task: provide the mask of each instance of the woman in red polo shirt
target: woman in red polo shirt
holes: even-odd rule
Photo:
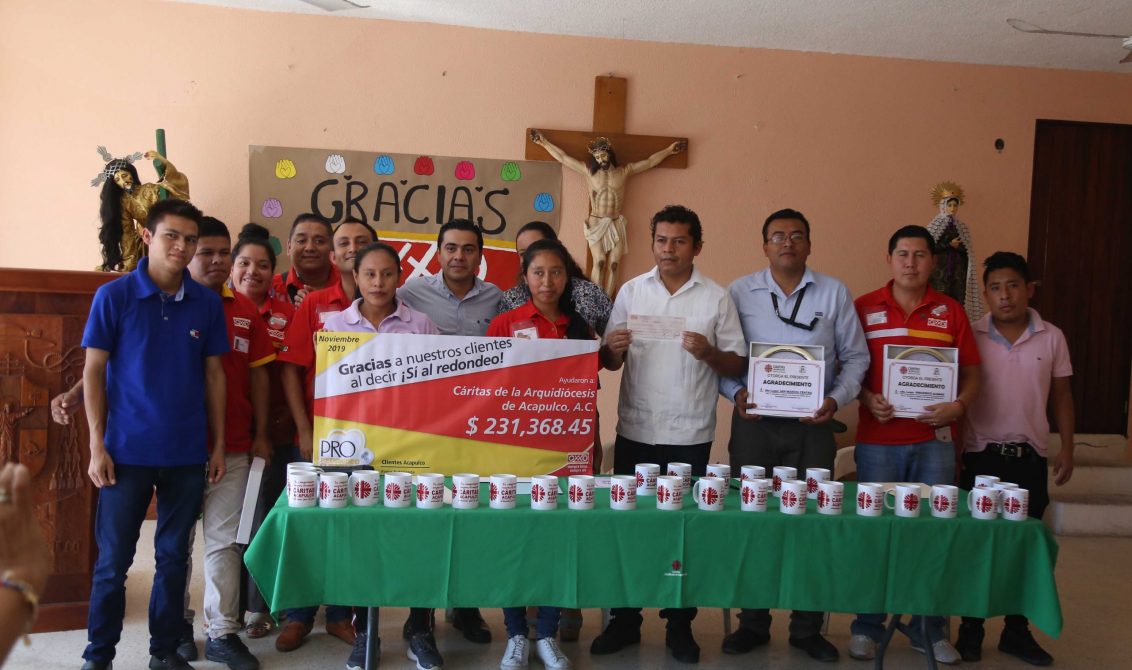
[[[486,335],[490,337],[516,337],[530,339],[591,339],[595,337],[593,330],[578,313],[573,303],[571,286],[577,265],[559,240],[541,239],[528,246],[522,258],[523,276],[532,296],[525,304],[499,315],[490,323]],[[540,606],[537,610],[535,650],[547,668],[570,668],[570,662],[560,649],[555,639],[561,615],[561,608]],[[518,668],[527,666],[529,654],[528,641],[529,626],[524,607],[509,607],[503,609],[508,641],[501,668]]]

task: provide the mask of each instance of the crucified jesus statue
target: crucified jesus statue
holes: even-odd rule
[[[531,141],[542,147],[556,160],[585,178],[589,189],[590,207],[584,230],[593,261],[590,279],[612,297],[616,284],[616,276],[620,259],[627,251],[627,230],[626,221],[622,213],[627,180],[629,176],[657,167],[666,157],[686,150],[686,142],[678,141],[645,159],[622,166],[618,164],[612,145],[607,138],[599,137],[588,144],[589,159],[585,163],[568,155],[559,147],[550,142],[536,129],[531,129]]]

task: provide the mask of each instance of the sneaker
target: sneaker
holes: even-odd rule
[[[730,655],[736,655],[748,653],[756,647],[768,644],[771,638],[768,631],[759,631],[749,628],[740,627],[729,635],[725,637],[722,643],[722,653]]]
[[[1031,665],[1040,666],[1050,666],[1053,662],[1053,657],[1038,645],[1028,628],[1012,629],[1004,628],[997,648],[1002,652],[1014,656]]]
[[[964,623],[960,625],[955,646],[961,657],[964,662],[977,662],[981,660],[981,647],[985,633],[982,624],[970,624]]]
[[[352,650],[348,658],[346,665],[347,670],[364,670],[365,666],[368,640],[368,633],[362,632],[356,635]],[[374,666],[376,667],[380,661],[380,637],[375,648]]]
[[[614,617],[603,632],[592,641],[590,651],[591,655],[604,655],[616,653],[625,647],[640,642],[640,626],[627,623],[619,623],[619,619]]]
[[[694,639],[690,624],[667,628],[665,644],[671,651],[673,658],[678,661],[686,663],[698,663],[700,656],[700,648]]]
[[[539,639],[536,643],[536,652],[546,668],[552,670],[565,670],[572,667],[571,661],[563,654],[554,638],[550,637]]]
[[[169,652],[161,655],[151,655],[148,666],[150,670],[193,670],[192,666],[175,652]]]
[[[177,655],[187,662],[196,661],[199,657],[199,653],[193,637],[193,628],[191,624],[186,623],[183,631],[177,642],[176,650]]]
[[[871,637],[861,634],[856,634],[851,636],[848,651],[850,657],[859,660],[872,660],[876,657],[877,643]]]
[[[509,638],[503,658],[500,664],[501,670],[509,670],[519,668],[526,668],[529,664],[529,644],[526,636],[522,635],[516,635]]]
[[[961,660],[961,656],[954,646],[947,639],[942,639],[932,644],[932,648],[933,656],[936,662],[951,665],[958,664]],[[913,638],[911,642],[911,648],[915,651],[925,654],[925,648],[921,641]]]
[[[407,653],[409,659],[415,661],[418,670],[440,670],[443,666],[443,659],[438,650],[434,639],[431,633],[416,633],[410,638]]]
[[[236,633],[231,633],[215,639],[209,639],[205,646],[205,658],[210,661],[226,664],[232,670],[258,670],[260,665],[257,659],[248,649]]]
[[[816,634],[802,638],[798,638],[790,637],[789,644],[794,647],[806,651],[811,658],[823,662],[836,662],[839,658],[839,653],[836,647],[820,634]]]
[[[306,637],[312,631],[312,624],[299,621],[288,621],[282,627],[275,643],[276,650],[282,652],[290,652],[302,645]]]

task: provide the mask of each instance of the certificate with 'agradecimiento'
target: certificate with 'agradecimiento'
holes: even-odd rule
[[[747,410],[749,414],[786,417],[811,417],[821,406],[824,400],[825,364],[823,346],[788,345],[751,342],[750,349],[748,380],[748,402],[757,405],[754,409]]]
[[[956,383],[958,374],[957,349],[941,347],[884,345],[884,397],[895,408],[894,417],[914,418],[924,414],[926,406],[954,401],[956,397]]]

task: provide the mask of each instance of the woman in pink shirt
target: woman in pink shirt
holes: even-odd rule
[[[362,297],[357,299],[345,310],[327,319],[323,327],[325,331],[387,333],[430,334],[441,334],[427,315],[411,308],[403,302],[396,299],[396,289],[400,283],[401,271],[400,259],[396,251],[387,244],[376,242],[359,250],[354,260],[354,276],[357,288]]]

